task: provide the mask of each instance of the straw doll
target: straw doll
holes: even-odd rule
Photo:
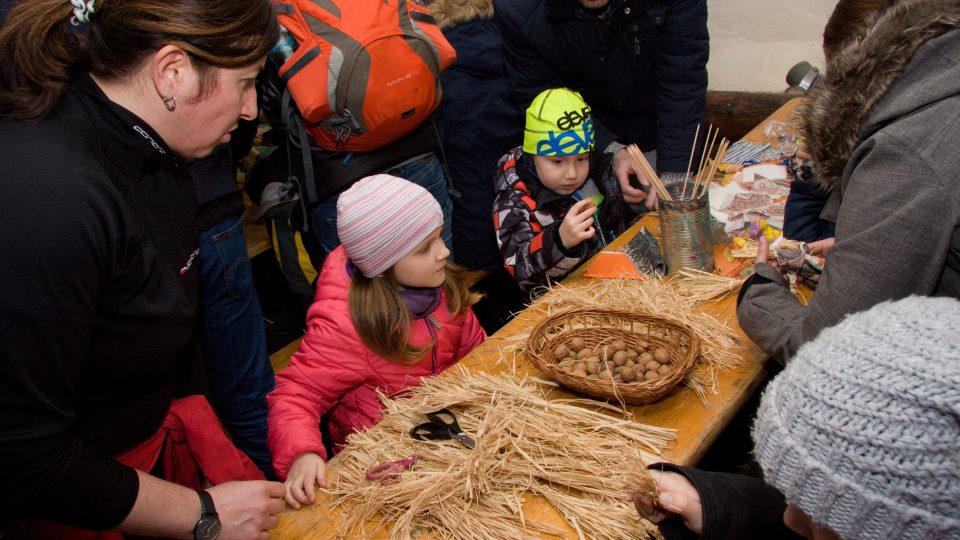
[[[268,440],[276,473],[286,482],[286,501],[294,508],[314,502],[314,483],[324,486],[327,454],[320,432],[321,417],[326,415],[333,447],[340,448],[349,434],[367,428],[379,420],[382,405],[377,392],[392,395],[419,384],[422,377],[435,375],[452,365],[483,341],[486,336],[469,306],[475,301],[461,270],[447,261],[449,252],[440,237],[444,217],[439,205],[426,189],[405,180],[382,174],[361,179],[339,197],[337,205],[337,229],[342,245],[328,255],[317,281],[315,300],[307,315],[308,330],[290,364],[277,377],[276,389],[268,396]]]
[[[511,150],[500,159],[495,183],[494,220],[498,243],[505,266],[523,289],[528,290],[563,278],[625,229],[625,207],[622,193],[611,165],[613,155],[606,152],[594,153],[595,137],[591,110],[578,93],[565,88],[547,90],[538,95],[527,110],[522,146]],[[591,175],[591,170],[601,172],[599,176]]]

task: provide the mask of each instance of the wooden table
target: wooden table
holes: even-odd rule
[[[696,464],[743,405],[754,393],[766,376],[765,357],[740,330],[735,317],[736,296],[729,296],[721,301],[704,304],[701,309],[723,322],[733,331],[742,344],[737,352],[743,360],[737,368],[719,370],[716,375],[717,393],[707,394],[705,404],[687,387],[679,386],[665,399],[647,406],[627,406],[636,421],[676,430],[676,442],[662,453],[664,460],[686,465]],[[280,525],[270,534],[273,539],[332,538],[338,522],[337,514],[350,509],[339,508],[331,513],[316,507],[308,507],[297,511],[288,511],[282,515]],[[495,374],[507,370],[508,366],[500,361],[501,355],[500,347],[511,337],[529,333],[537,321],[526,312],[524,316],[516,318],[489,338],[460,362],[470,368]],[[546,501],[537,497],[529,497],[523,507],[526,517],[568,530],[567,538],[577,538],[576,534]],[[657,234],[657,217],[648,216],[633,226],[624,235],[609,244],[606,249],[616,251],[643,226]],[[767,120],[787,121],[800,100],[792,99]],[[516,370],[544,378],[543,373],[525,357],[519,357]],[[563,283],[575,283],[586,279],[583,274],[590,265],[589,261],[568,277]],[[766,142],[763,132],[764,122],[744,138],[756,142]],[[560,387],[548,393],[551,399],[568,399],[572,395]],[[328,465],[328,477],[336,473],[336,457]],[[330,503],[332,499],[319,494],[318,504]],[[457,373],[447,372],[440,377],[455,377]],[[374,538],[388,538],[385,533]]]

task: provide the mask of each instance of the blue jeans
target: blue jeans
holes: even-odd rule
[[[200,234],[202,349],[205,360],[213,406],[232,437],[234,444],[249,456],[256,466],[269,478],[274,478],[272,462],[267,445],[267,411],[266,396],[274,387],[274,374],[268,356],[265,329],[260,305],[254,288],[252,270],[244,239],[242,216],[228,218]]]
[[[439,159],[434,152],[426,156],[386,171],[387,174],[406,179],[423,187],[435,197],[440,204],[444,218],[444,222],[441,237],[448,248],[452,250],[452,212],[453,206],[448,193],[447,180]],[[312,227],[323,251],[329,253],[339,245],[336,224],[336,207],[338,195],[331,197],[315,206],[312,212]]]

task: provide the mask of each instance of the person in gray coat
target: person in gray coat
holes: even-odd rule
[[[899,3],[880,14],[863,39],[853,41],[831,58],[822,82],[808,94],[805,129],[807,141],[823,185],[831,192],[821,217],[836,222],[836,243],[829,251],[825,270],[814,296],[806,307],[798,303],[777,267],[766,262],[766,243],[762,240],[755,274],[743,284],[736,310],[741,327],[762,350],[783,363],[789,360],[801,345],[848,315],[887,300],[914,295],[960,297],[960,5],[954,0],[914,0]]]
[[[633,500],[640,515],[658,524],[665,540],[787,540],[803,537],[818,540],[960,540],[960,421],[960,331],[960,302],[951,298],[912,297],[879,304],[863,312],[852,314],[799,349],[795,358],[765,389],[752,431],[754,451],[764,479],[662,463],[647,465],[660,493],[634,493]]]

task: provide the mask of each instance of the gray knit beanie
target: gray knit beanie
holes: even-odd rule
[[[767,482],[785,494],[786,501],[845,539],[960,539],[960,303],[956,299],[914,297],[880,304],[867,311],[852,315],[799,349],[795,357],[765,391],[753,430],[756,455]]]

